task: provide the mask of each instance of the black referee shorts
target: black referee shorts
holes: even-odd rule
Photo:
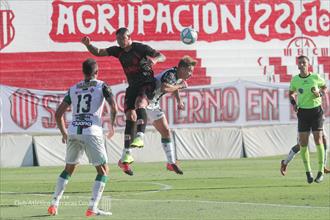
[[[322,131],[323,129],[323,125],[324,119],[323,114],[323,110],[321,106],[310,109],[305,109],[299,108],[298,111],[297,115],[298,119],[298,132],[310,132],[310,130],[315,131]]]

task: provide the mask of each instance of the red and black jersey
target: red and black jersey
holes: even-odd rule
[[[146,56],[155,57],[159,56],[161,54],[149,46],[138,42],[133,42],[131,46],[133,47],[127,52],[118,46],[114,46],[107,48],[107,53],[108,51],[109,56],[113,56],[118,58],[122,66],[128,81],[129,86],[139,86],[145,83],[154,81],[153,77],[154,73],[152,69],[152,66],[148,64]]]

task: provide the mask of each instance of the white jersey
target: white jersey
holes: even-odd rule
[[[68,135],[78,135],[76,134],[102,136],[103,132],[101,118],[102,111],[104,105],[105,95],[110,92],[111,94],[111,89],[104,82],[99,80],[94,79],[90,81],[81,81],[70,88],[66,95],[64,99],[65,102],[72,105],[72,121],[69,126],[68,131]]]
[[[154,91],[154,95],[152,100],[149,100],[149,105],[146,107],[149,109],[153,109],[160,108],[159,105],[160,98],[166,93],[161,91],[161,86],[164,82],[172,85],[176,85],[178,82],[177,72],[177,68],[176,67],[172,67],[174,68],[167,69],[155,76],[156,82],[156,86]]]

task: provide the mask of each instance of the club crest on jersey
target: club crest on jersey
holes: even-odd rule
[[[304,90],[303,88],[299,88],[298,90],[300,94],[303,94]]]

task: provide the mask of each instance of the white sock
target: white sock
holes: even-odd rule
[[[104,176],[98,175],[94,183],[92,191],[92,197],[89,203],[89,209],[96,210],[97,210],[98,205],[101,199],[105,186],[105,182],[107,178],[107,176]]]
[[[61,176],[59,176],[57,180],[57,182],[53,196],[53,198],[51,202],[51,205],[59,206],[60,199],[62,198],[65,188],[66,184],[67,186],[68,180],[69,179],[66,179]]]
[[[143,138],[144,137],[144,133],[142,132],[137,132],[137,137]]]
[[[176,162],[175,153],[174,148],[172,142],[168,139],[162,139],[162,145],[167,158],[168,163],[175,164]]]
[[[124,148],[122,153],[121,160],[122,162],[124,159],[126,154],[131,154],[132,150],[131,148]]]
[[[286,165],[290,163],[293,158],[294,158],[297,153],[295,152],[291,149],[287,157],[284,161],[284,165],[285,163]]]

